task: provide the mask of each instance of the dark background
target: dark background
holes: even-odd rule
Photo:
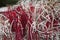
[[[19,0],[0,0],[0,7],[4,7],[4,6],[16,4],[18,1]]]

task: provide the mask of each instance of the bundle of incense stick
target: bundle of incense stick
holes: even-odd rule
[[[4,37],[6,40],[60,40],[59,37],[60,34],[59,33],[60,32],[59,30],[60,30],[60,27],[59,26],[60,26],[60,6],[59,5],[60,5],[60,2],[57,1],[57,0],[40,0],[38,1],[38,0],[21,0],[17,2],[17,4],[13,6],[10,7],[8,7],[8,10],[4,12],[2,12],[2,15],[3,15],[8,18],[7,19],[9,19],[9,22],[11,26],[10,26],[10,31],[11,33],[9,34],[10,36],[9,37],[10,37],[10,39],[6,35],[8,34],[5,35]],[[13,35],[14,37],[12,37]],[[8,27],[8,26],[7,27]],[[6,37],[5,36],[6,36]],[[7,37],[7,38],[6,37]]]

